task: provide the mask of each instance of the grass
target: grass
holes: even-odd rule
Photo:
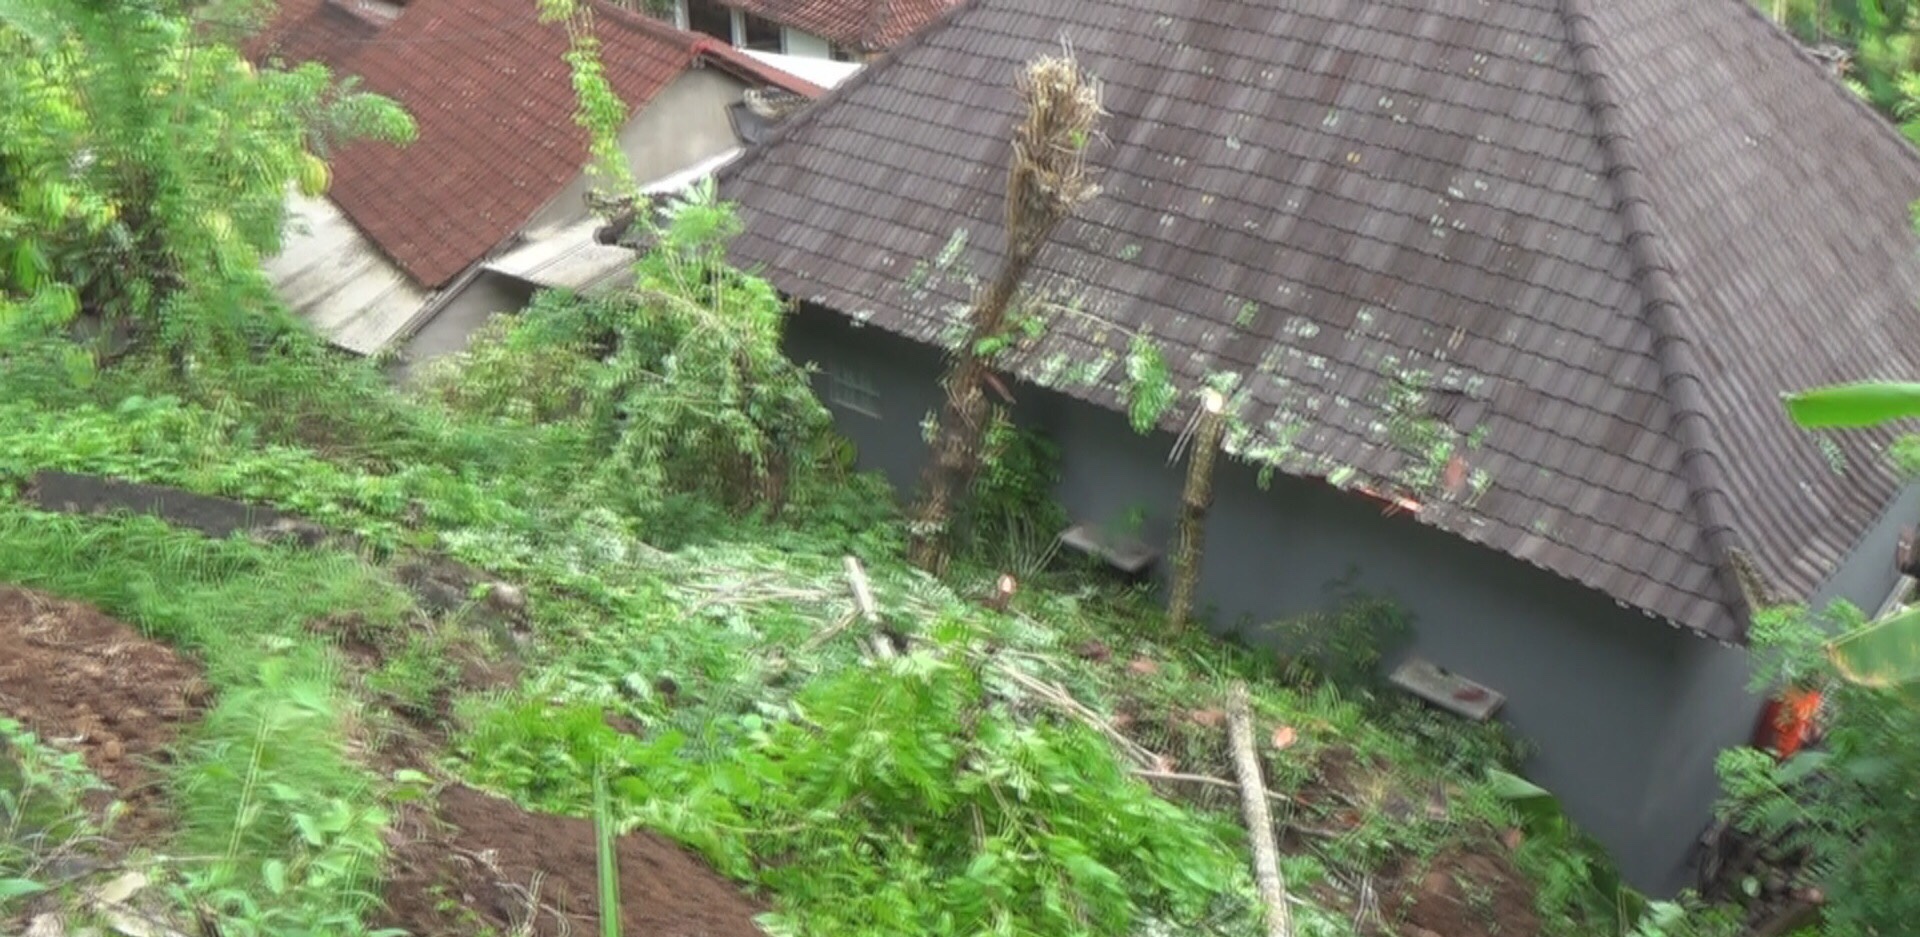
[[[89,601],[154,637],[188,650],[204,663],[217,695],[212,708],[185,741],[169,780],[179,822],[177,874],[174,884],[189,901],[221,914],[230,933],[356,933],[379,880],[385,814],[377,805],[375,776],[354,756],[352,731],[358,706],[330,642],[307,631],[307,624],[343,611],[393,623],[409,612],[409,600],[356,556],[202,538],[147,518],[79,519],[0,504],[0,580]]]
[[[66,875],[60,869],[61,862],[90,853],[97,831],[93,817],[84,805],[84,798],[104,787],[89,771],[78,755],[49,746],[16,721],[0,716],[0,921],[4,920],[10,905],[60,887]]]

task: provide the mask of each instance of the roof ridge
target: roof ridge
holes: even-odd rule
[[[714,175],[716,184],[721,184],[747,167],[756,163],[777,144],[812,123],[816,115],[826,110],[825,105],[853,92],[867,83],[881,68],[907,52],[921,45],[932,35],[967,11],[979,5],[980,0],[961,0],[947,9],[941,16],[919,28],[904,41],[875,59],[866,63],[855,73],[817,98],[814,104],[792,117],[777,124],[760,143],[749,148],[738,158],[717,170]]]
[[[1654,358],[1660,374],[1660,389],[1674,416],[1674,434],[1681,447],[1681,474],[1689,489],[1688,505],[1699,523],[1727,603],[1742,628],[1752,609],[1745,564],[1734,541],[1733,508],[1726,481],[1725,462],[1705,401],[1703,373],[1698,366],[1693,344],[1680,325],[1681,303],[1664,250],[1656,210],[1646,190],[1633,137],[1620,123],[1622,109],[1611,79],[1599,61],[1601,41],[1589,0],[1561,0],[1560,13],[1566,24],[1576,74],[1584,86],[1616,204],[1615,209],[1626,228],[1626,242],[1646,324],[1652,333]]]

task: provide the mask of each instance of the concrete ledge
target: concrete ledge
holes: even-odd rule
[[[326,535],[324,529],[274,509],[230,499],[203,495],[171,487],[124,481],[107,477],[57,471],[40,471],[33,476],[24,499],[45,511],[83,515],[138,514],[159,518],[172,525],[200,532],[214,538],[226,538],[236,533],[293,536],[303,540],[312,535],[316,541]]]

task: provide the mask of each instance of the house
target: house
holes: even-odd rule
[[[714,37],[742,50],[853,62],[868,60],[896,45],[952,7],[955,0],[673,0],[673,20],[680,28]]]
[[[1761,701],[1748,692],[1747,635],[1757,609],[1789,601],[1879,608],[1895,585],[1894,540],[1920,511],[1872,433],[1822,439],[1791,427],[1777,399],[1782,392],[1842,380],[1920,374],[1920,275],[1907,207],[1920,193],[1920,156],[1745,0],[1197,0],[1175,6],[1138,0],[967,0],[719,174],[748,228],[733,252],[800,303],[790,328],[791,354],[820,365],[820,391],[864,460],[910,490],[926,452],[919,425],[942,399],[936,379],[974,287],[995,265],[1020,63],[1067,46],[1103,85],[1107,115],[1089,153],[1102,193],[1056,234],[1026,286],[1049,328],[1007,365],[1013,413],[1063,448],[1059,497],[1097,548],[1131,514],[1147,547],[1164,551],[1184,467],[1168,458],[1204,380],[1235,379],[1233,464],[1217,477],[1201,593],[1224,631],[1322,607],[1328,585],[1350,570],[1415,616],[1406,661],[1479,685],[1506,701],[1497,715],[1538,749],[1525,769],[1612,851],[1632,883],[1657,894],[1679,888],[1716,793],[1715,753],[1752,738]],[[1151,435],[1134,434],[1121,414],[1127,342],[1143,331],[1162,347],[1182,396]]]
[[[591,243],[593,220],[587,200],[587,134],[575,123],[576,98],[564,56],[569,46],[564,25],[539,22],[534,8],[521,0],[414,0],[403,7],[366,0],[290,0],[247,50],[257,61],[319,61],[404,105],[417,124],[418,138],[406,146],[358,141],[330,155],[333,183],[323,198],[293,198],[291,231],[266,269],[283,299],[338,346],[359,354],[395,353],[402,368],[464,348],[468,337],[494,313],[520,310],[541,285],[588,289],[630,266],[630,259],[610,249],[585,258],[572,241]],[[619,137],[636,179],[658,180],[697,166],[710,169],[738,150],[745,136],[765,131],[764,101],[781,96],[807,100],[824,90],[711,39],[593,0],[593,18],[608,81],[633,115]],[[572,239],[546,249],[571,261],[528,257],[524,251],[550,238]]]

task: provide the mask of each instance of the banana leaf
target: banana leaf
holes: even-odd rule
[[[1813,429],[1863,427],[1905,418],[1920,417],[1920,383],[1882,382],[1863,382],[1817,388],[1789,395],[1784,400],[1791,418],[1802,427]]]
[[[1912,689],[1920,685],[1920,606],[1905,609],[1840,636],[1827,645],[1828,656],[1843,677],[1857,685],[1886,689]]]

